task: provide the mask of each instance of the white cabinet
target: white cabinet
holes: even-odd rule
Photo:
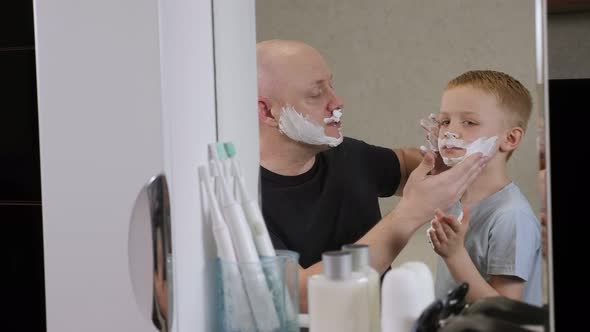
[[[170,189],[175,269],[175,331],[211,331],[212,317],[210,286],[211,258],[214,254],[210,233],[202,222],[198,185],[197,166],[205,161],[207,144],[219,138],[216,105],[211,1],[108,0],[94,1],[35,0],[35,20],[42,183],[47,332],[136,331],[155,331],[136,307],[128,271],[127,245],[129,218],[138,191],[151,176],[163,171],[167,176]],[[232,134],[231,140],[241,142],[237,149],[256,153],[242,160],[250,175],[247,180],[255,188],[258,163],[258,143],[255,96],[247,95],[253,102],[251,114],[235,115],[247,130]],[[239,65],[235,77],[239,86],[256,86],[254,70],[242,75]],[[238,52],[254,52],[254,29],[243,31],[234,30],[227,38],[251,39],[251,48]],[[253,25],[254,15],[245,18]]]

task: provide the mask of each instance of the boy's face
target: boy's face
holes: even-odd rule
[[[468,86],[461,86],[449,89],[444,92],[441,103],[441,108],[438,119],[440,125],[439,134],[439,138],[443,138],[448,137],[447,133],[452,133],[454,137],[462,140],[466,143],[470,143],[482,137],[489,138],[487,137],[498,136],[498,140],[502,140],[509,128],[508,123],[507,114],[499,107],[496,96],[490,93],[485,92],[479,89]],[[466,151],[464,147],[449,146],[445,145],[439,146],[439,150],[442,156],[448,158],[456,158],[465,155]]]

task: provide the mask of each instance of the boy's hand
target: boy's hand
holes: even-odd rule
[[[454,216],[446,215],[439,209],[435,209],[435,217],[431,222],[432,227],[428,231],[428,235],[432,244],[434,251],[444,259],[449,259],[459,254],[460,252],[465,250],[464,245],[464,238],[469,225],[469,212],[467,208],[465,208],[463,214],[462,222],[459,222]]]

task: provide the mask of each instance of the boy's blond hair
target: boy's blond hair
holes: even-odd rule
[[[466,86],[470,86],[495,95],[498,101],[498,105],[508,110],[510,114],[515,120],[514,124],[525,130],[532,110],[532,98],[528,89],[517,80],[509,75],[502,72],[489,70],[467,71],[448,82],[445,90],[457,87]]]

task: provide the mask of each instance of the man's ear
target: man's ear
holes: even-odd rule
[[[523,128],[519,127],[513,127],[507,132],[503,142],[500,145],[500,151],[505,152],[510,152],[516,149],[521,142],[524,136],[524,132]]]
[[[258,114],[260,122],[272,127],[278,127],[278,120],[272,112],[272,108],[271,103],[269,99],[265,97],[258,97]]]

